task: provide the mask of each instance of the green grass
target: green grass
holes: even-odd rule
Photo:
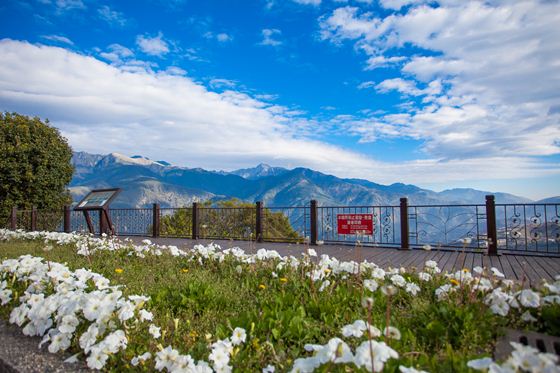
[[[164,346],[170,345],[192,355],[195,359],[208,359],[208,343],[231,335],[232,328],[241,327],[247,330],[248,342],[231,360],[236,371],[258,371],[268,364],[274,364],[279,372],[289,370],[295,358],[310,355],[303,349],[306,343],[324,344],[332,337],[341,337],[340,328],[359,319],[367,319],[368,311],[360,305],[364,295],[374,297],[372,324],[380,329],[385,327],[388,298],[379,291],[373,294],[364,292],[359,276],[337,277],[323,293],[304,275],[302,269],[295,270],[288,268],[278,271],[278,279],[270,275],[276,265],[275,261],[248,265],[230,261],[222,263],[207,261],[201,265],[196,261],[164,255],[139,258],[120,252],[97,252],[90,258],[77,255],[73,246],[57,246],[49,252],[43,251],[44,243],[37,241],[0,242],[0,258],[15,258],[25,253],[66,264],[72,269],[88,268],[109,278],[112,284],[125,284],[124,294],[143,294],[151,297],[148,307],[155,315],[154,322],[162,328],[164,338],[160,341],[141,341],[128,352],[128,360],[146,344],[160,343]],[[391,325],[395,326],[403,333],[400,341],[391,340],[390,344],[400,355],[400,359],[390,361],[386,371],[398,371],[398,365],[414,366],[433,372],[467,371],[466,362],[482,355],[491,355],[495,341],[504,326],[521,327],[521,322],[515,318],[494,316],[479,299],[458,294],[448,301],[438,302],[433,291],[448,280],[441,277],[422,287],[419,296],[412,296],[401,290],[391,301]],[[559,326],[541,319],[532,329],[550,332]],[[354,365],[346,367],[326,366],[323,371],[358,371]],[[128,368],[125,361],[117,362],[117,370]],[[353,348],[361,341],[344,338]],[[558,316],[558,306],[551,309],[553,319]],[[3,317],[7,317],[7,310],[0,308]],[[123,273],[115,272],[118,267]]]

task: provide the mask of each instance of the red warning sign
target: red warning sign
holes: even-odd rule
[[[373,214],[338,214],[337,217],[338,234],[354,234],[373,235]]]

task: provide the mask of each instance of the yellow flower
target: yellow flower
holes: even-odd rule
[[[125,271],[121,268],[116,268],[115,271],[117,274],[121,274]]]
[[[469,271],[469,269],[465,268],[464,268],[461,270],[465,273],[468,273]]]
[[[189,333],[191,337],[196,338],[198,335],[199,334],[195,331],[192,331]]]
[[[460,282],[455,279],[451,279],[450,282],[455,285],[458,286],[459,286]]]
[[[188,273],[189,271],[189,269],[188,268],[184,268],[180,270],[184,273]]]
[[[259,287],[259,288],[263,290],[267,288],[266,287],[264,284],[260,284]]]
[[[279,278],[279,281],[283,283],[287,283],[288,281],[288,279],[284,277],[280,277],[282,278]]]

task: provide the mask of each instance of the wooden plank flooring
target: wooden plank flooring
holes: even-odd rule
[[[443,271],[452,272],[466,268],[470,270],[476,266],[495,267],[508,278],[517,281],[522,281],[526,284],[537,285],[543,280],[552,281],[556,275],[560,275],[560,257],[528,256],[505,254],[498,256],[488,256],[479,252],[469,252],[434,250],[429,251],[421,250],[401,250],[394,248],[362,247],[357,250],[354,246],[332,245],[311,246],[320,255],[325,254],[343,261],[351,261],[367,260],[384,268],[393,267],[414,267],[418,270],[423,269],[426,260],[434,260]],[[304,245],[281,243],[254,243],[243,241],[198,240],[162,238],[155,239],[149,238],[157,244],[191,248],[196,244],[207,244],[214,241],[223,248],[239,247],[252,254],[261,248],[278,251],[282,256],[291,255],[299,258],[306,249]],[[136,243],[146,238],[140,237],[129,237]]]

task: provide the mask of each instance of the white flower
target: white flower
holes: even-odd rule
[[[142,308],[139,312],[141,322],[142,321],[152,321],[153,317],[153,314],[150,312],[143,309]]]
[[[420,287],[417,284],[410,282],[409,281],[406,285],[406,286],[405,290],[412,295],[418,295],[416,294],[420,291]]]
[[[427,244],[425,244],[422,246],[423,250],[430,251],[432,249],[431,245]]]
[[[362,320],[357,320],[352,324],[351,324],[344,326],[341,330],[342,335],[345,337],[354,337],[358,338],[362,336],[364,331],[366,330],[366,323]]]
[[[155,359],[156,364],[155,367],[156,370],[161,371],[164,369],[170,370],[176,360],[179,356],[179,352],[171,347],[172,346],[168,346],[157,353]]]
[[[91,324],[88,328],[86,332],[81,335],[79,341],[80,346],[87,354],[89,351],[91,346],[95,345],[99,330],[96,324]]]
[[[425,267],[429,268],[433,268],[432,269],[437,267],[437,262],[436,262],[432,260],[429,260],[425,262]]]
[[[381,268],[380,268],[377,267],[372,270],[372,277],[379,280],[383,280],[384,279],[386,274],[384,270]]]
[[[323,292],[330,284],[331,282],[329,280],[325,280],[325,282],[324,280],[319,288],[319,292]]]
[[[0,290],[0,305],[5,305],[11,301],[11,299],[12,291],[9,289],[3,289],[5,290]]]
[[[275,367],[272,365],[267,365],[266,367],[262,369],[262,373],[274,373],[275,371]]]
[[[369,371],[373,367],[373,372],[382,372],[385,363],[392,358],[398,358],[398,353],[383,342],[379,342],[372,340],[362,343],[356,350],[354,362],[358,367],[363,367]],[[372,354],[373,356],[373,362],[372,359]],[[373,354],[371,353],[373,349]]]
[[[374,292],[376,291],[378,287],[378,283],[375,280],[371,279],[367,279],[363,281],[363,286],[367,289],[372,292]]]
[[[48,348],[49,352],[54,353],[58,352],[59,351],[64,351],[70,347],[71,341],[71,334],[67,333],[59,333],[51,337],[51,343]]]
[[[488,357],[485,358],[477,359],[469,361],[467,364],[467,366],[473,369],[477,370],[481,370],[488,369],[493,362],[492,358]]]
[[[307,251],[309,256],[316,257],[317,255],[317,253],[315,249],[309,248]]]
[[[240,344],[245,342],[247,337],[245,329],[238,327],[236,327],[233,332],[231,339],[232,344],[235,345],[240,345]]]
[[[79,321],[77,317],[73,315],[66,315],[62,317],[62,322],[58,327],[58,329],[63,333],[73,333],[78,325],[79,325]]]
[[[108,358],[108,354],[105,353],[102,348],[95,346],[93,347],[92,347],[90,356],[86,359],[87,365],[90,369],[94,369],[101,370],[104,366]]]
[[[494,276],[497,277],[501,278],[505,278],[505,275],[496,268],[495,267],[491,267],[491,270]]]
[[[412,367],[399,366],[399,371],[400,369],[401,373],[429,373],[427,372],[422,370],[418,370]]]
[[[137,366],[140,363],[146,361],[152,357],[151,353],[149,352],[147,352],[143,354],[135,357],[131,359],[131,363],[133,366]]]
[[[381,291],[384,292],[382,293],[388,296],[391,296],[396,294],[398,290],[397,288],[391,285],[385,285],[381,287]]]
[[[479,266],[475,266],[473,269],[473,272],[478,273],[476,274],[481,274],[483,272],[483,268]]]
[[[383,335],[391,339],[400,340],[401,338],[401,334],[399,330],[395,327],[391,326],[388,326],[385,330]]]
[[[534,308],[538,308],[540,305],[540,298],[539,294],[529,289],[525,289],[520,292],[519,296],[519,300],[521,304],[525,307]]]
[[[156,339],[158,339],[161,335],[160,331],[161,329],[155,325],[154,324],[150,324],[148,332]]]
[[[532,316],[532,315],[529,311],[525,311],[521,316],[521,319],[526,322],[536,322],[537,320],[536,318]]]
[[[392,275],[390,279],[393,284],[399,287],[403,287],[406,285],[406,281],[404,277],[400,275]]]
[[[425,272],[419,272],[418,275],[419,279],[426,282],[431,280],[431,275]]]

